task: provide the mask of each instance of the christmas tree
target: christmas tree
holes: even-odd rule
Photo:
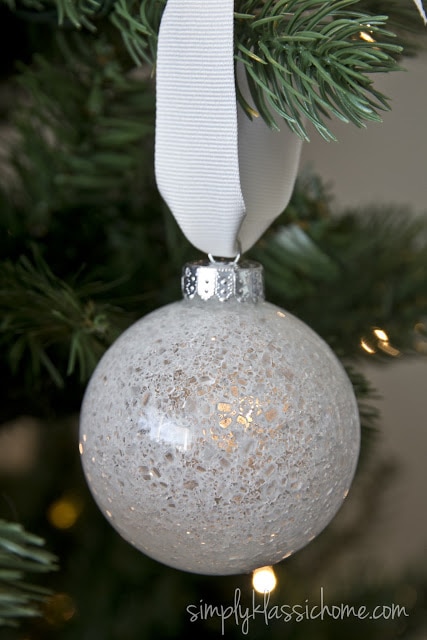
[[[155,72],[158,30],[167,0],[78,0],[5,0],[0,7],[0,28],[4,41],[12,34],[2,56],[0,88],[1,123],[0,238],[1,369],[2,389],[0,444],[1,509],[0,514],[0,628],[5,640],[177,638],[195,632],[208,638],[220,635],[283,638],[421,638],[426,631],[426,567],[397,578],[373,581],[351,557],[380,504],[393,470],[376,459],[376,438],[383,425],[375,405],[375,392],[364,370],[365,361],[391,366],[400,356],[425,354],[427,251],[425,220],[398,206],[336,212],[330,190],[316,174],[301,170],[289,205],[248,255],[264,265],[268,299],[299,317],[323,337],[343,363],[356,391],[362,425],[362,450],[354,487],[335,521],[308,546],[275,567],[278,585],[266,599],[252,594],[251,575],[208,577],[173,570],[143,555],[121,539],[97,509],[84,480],[78,452],[79,410],[86,385],[103,352],[134,320],[180,297],[179,274],[184,262],[202,257],[187,241],[157,190],[154,174]],[[260,117],[274,129],[278,120],[305,141],[319,135],[327,143],[336,139],[334,121],[357,127],[372,126],[389,107],[389,98],[377,89],[374,73],[398,72],[425,44],[422,3],[367,0],[240,0],[235,2],[235,56],[244,65],[253,103],[249,104],[237,86],[237,96],[248,118]],[[340,614],[342,602],[357,611],[378,609],[378,618]],[[329,609],[319,617],[320,598]]]

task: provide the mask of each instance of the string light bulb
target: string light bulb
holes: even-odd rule
[[[368,33],[365,31],[361,31],[359,34],[360,39],[364,40],[365,42],[372,43],[376,42],[374,38]]]
[[[400,356],[400,351],[394,347],[390,343],[390,339],[386,331],[382,329],[377,327],[373,327],[372,332],[376,340],[376,347],[388,355],[394,357]],[[365,338],[361,338],[360,345],[363,350],[370,355],[375,354],[378,350],[370,344]]]
[[[389,338],[386,332],[382,329],[378,328],[374,328],[373,331],[374,334],[380,341],[389,343]]]
[[[371,355],[375,353],[375,349],[374,349],[367,343],[365,339],[362,338],[360,342],[360,344],[364,351]]]
[[[261,594],[268,593],[274,590],[277,584],[276,576],[272,567],[270,566],[267,566],[256,569],[253,573],[252,582],[254,590]]]
[[[56,500],[49,506],[47,514],[48,519],[51,525],[56,528],[62,530],[70,529],[75,524],[81,513],[82,509],[81,501],[73,495],[67,494]]]

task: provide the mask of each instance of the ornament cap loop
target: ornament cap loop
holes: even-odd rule
[[[184,299],[206,301],[214,298],[220,302],[226,302],[234,300],[240,303],[255,303],[264,300],[263,268],[261,264],[253,261],[244,261],[240,263],[234,261],[216,261],[207,260],[199,262],[189,263],[184,265],[182,276],[182,291]]]

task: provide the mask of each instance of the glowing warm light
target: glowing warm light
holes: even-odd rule
[[[414,607],[418,599],[418,595],[417,591],[413,585],[409,584],[404,584],[399,587],[397,592],[399,600],[404,606],[410,609]]]
[[[61,626],[63,623],[67,622],[73,618],[76,612],[76,608],[72,599],[68,594],[62,593],[57,593],[47,599],[44,608],[44,618],[51,626]]]
[[[375,41],[375,39],[368,33],[364,31],[361,31],[359,34],[360,38],[365,41],[370,43],[374,43]]]
[[[393,347],[387,342],[383,341],[385,342],[380,342],[378,346],[384,352],[391,356],[395,357],[399,355],[400,355],[400,351],[397,349]]]
[[[253,573],[252,581],[253,587],[257,592],[262,594],[271,592],[275,587],[277,583],[276,577],[272,567],[271,566],[267,566],[256,569]]]
[[[51,525],[58,529],[64,530],[72,527],[76,522],[81,512],[81,506],[80,501],[73,497],[68,497],[68,496],[59,499],[52,503],[49,508],[47,514],[48,519]]]
[[[381,341],[384,342],[389,342],[389,338],[385,331],[381,329],[377,328],[373,330],[374,335]]]
[[[420,342],[415,345],[415,347],[417,352],[422,354],[423,355],[427,355],[427,342]]]
[[[414,327],[414,331],[416,335],[415,338],[415,348],[420,354],[427,355],[427,340],[425,339],[426,333],[426,325],[421,322],[417,322]]]
[[[364,339],[361,339],[360,344],[361,346],[366,352],[370,354],[374,354],[375,353],[375,349],[374,349],[367,344]]]

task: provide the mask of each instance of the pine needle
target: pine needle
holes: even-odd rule
[[[25,531],[21,525],[0,519],[0,626],[15,626],[21,618],[39,615],[39,606],[51,592],[39,586],[25,583],[26,573],[43,573],[52,571],[57,568],[55,556],[43,549],[44,541],[38,537]]]
[[[257,113],[271,128],[277,128],[276,115],[301,138],[308,140],[307,123],[311,123],[324,140],[336,140],[328,120],[336,118],[363,128],[369,121],[381,121],[381,112],[389,109],[388,98],[374,88],[371,74],[399,70],[398,60],[404,46],[407,54],[414,52],[414,39],[407,37],[405,30],[417,28],[417,6],[420,11],[423,4],[416,1],[412,6],[392,0],[268,0],[235,0],[235,59],[244,65],[251,93],[251,101],[237,86],[237,96],[242,107],[250,119]],[[100,36],[107,31],[104,16],[117,29],[134,64],[149,64],[155,67],[158,31],[167,0],[79,0],[20,0],[26,7],[41,19],[45,10],[47,21],[52,21],[52,9],[59,25],[97,32]],[[14,0],[2,0],[18,11],[21,4]],[[401,42],[397,45],[393,30],[398,31]],[[389,15],[391,30],[386,28]]]
[[[80,291],[54,276],[39,254],[34,252],[33,261],[24,255],[16,264],[6,261],[0,265],[0,343],[7,348],[9,364],[15,374],[25,362],[31,363],[32,376],[35,380],[41,375],[42,371],[46,372],[58,387],[64,387],[64,374],[70,375],[77,371],[81,381],[87,380],[105,349],[119,333],[118,327],[113,325],[109,318],[113,315],[108,305],[96,305],[88,296],[95,291],[82,287]],[[64,352],[68,355],[66,369],[56,363],[62,362]]]
[[[268,2],[257,0],[242,0],[235,3],[235,58],[244,65],[253,103],[250,104],[239,86],[237,92],[240,103],[250,119],[257,112],[271,128],[277,128],[276,114],[301,138],[308,140],[306,121],[311,122],[323,138],[330,141],[336,138],[324,119],[335,117],[360,127],[366,126],[366,122],[382,120],[378,113],[389,108],[386,96],[374,90],[368,74],[399,70],[396,59],[403,49],[392,42],[393,34],[384,28],[388,17],[350,10],[357,0],[331,0],[327,2],[316,0],[272,0]],[[134,2],[130,0],[117,0],[111,19],[120,32],[130,53],[135,62],[150,62],[154,65],[159,25],[166,0]]]

